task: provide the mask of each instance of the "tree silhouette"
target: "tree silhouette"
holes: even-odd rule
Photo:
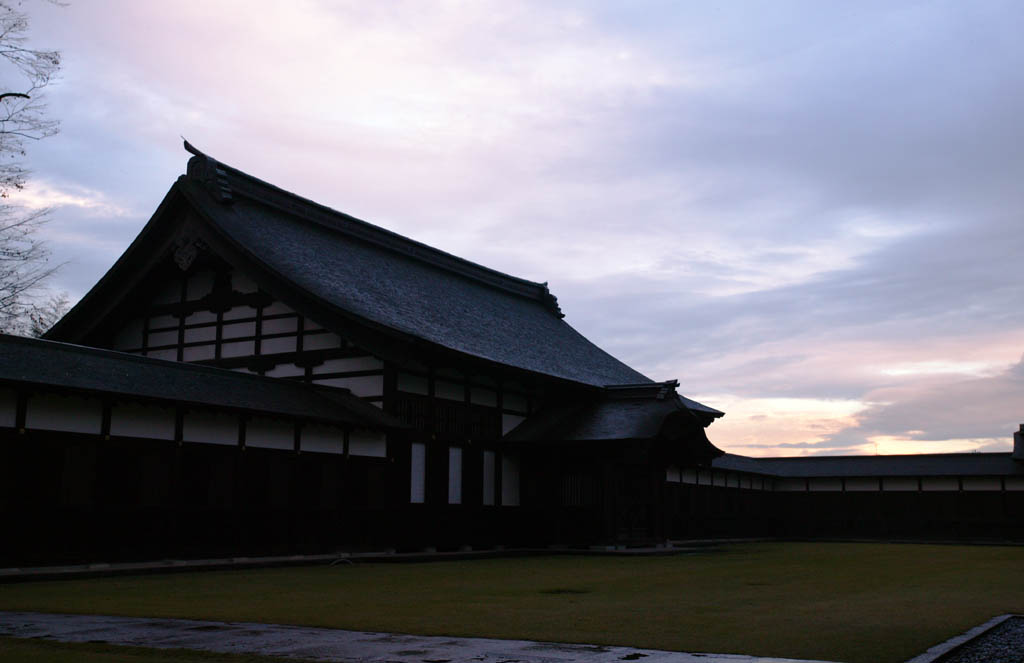
[[[39,325],[31,320],[39,317],[52,300],[40,304],[37,299],[42,283],[60,267],[49,264],[49,251],[38,235],[39,228],[50,219],[49,209],[29,210],[11,202],[11,193],[24,188],[30,173],[24,161],[29,143],[57,134],[60,122],[48,117],[42,92],[60,70],[61,58],[59,51],[34,49],[28,46],[29,17],[19,6],[6,1],[0,1],[0,130],[0,332],[17,333],[36,333]]]

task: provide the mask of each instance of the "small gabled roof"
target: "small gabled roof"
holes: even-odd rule
[[[704,462],[722,454],[707,438],[704,429],[707,417],[691,410],[675,391],[676,382],[608,386],[594,397],[552,405],[529,417],[504,437],[508,442],[606,442],[636,440],[657,440],[683,444],[686,456],[699,462]]]
[[[147,400],[281,416],[315,422],[357,426],[382,430],[405,429],[405,425],[376,407],[350,394],[347,390],[319,388],[289,380],[269,378],[181,362],[163,360],[63,343],[0,334],[0,385],[59,389],[110,397]]]
[[[626,383],[649,383],[650,379],[598,348],[566,323],[547,285],[513,277],[462,259],[297,196],[216,161],[185,144],[196,155],[189,161],[188,174],[179,179],[140,237],[168,235],[154,230],[157,225],[182,223],[182,204],[194,214],[211,245],[246,263],[256,281],[273,295],[292,294],[290,303],[323,325],[337,319],[363,334],[359,340],[385,338],[419,348],[434,349],[459,356],[592,387]],[[92,325],[98,311],[110,309],[109,300],[123,290],[124,279],[141,278],[132,272],[145,262],[136,254],[154,250],[155,242],[137,241],[103,279],[47,337],[78,342],[86,337],[78,330]]]
[[[862,456],[820,456],[755,458],[726,453],[712,462],[713,468],[753,473],[784,478],[872,477],[923,476],[1024,476],[1024,463],[1012,460],[1010,452],[1002,453],[952,453]]]

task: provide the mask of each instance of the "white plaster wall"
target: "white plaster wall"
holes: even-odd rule
[[[291,422],[260,417],[252,419],[246,423],[246,430],[245,443],[247,447],[266,448],[284,450],[292,450],[294,446],[294,426]]]
[[[337,348],[342,346],[341,338],[337,335],[332,333],[324,334],[304,335],[303,344],[304,350],[312,350]]]
[[[784,478],[782,479],[777,479],[775,483],[775,490],[785,492],[791,492],[806,491],[806,484],[804,479],[800,478]]]
[[[172,361],[177,361],[177,348],[168,348],[170,349],[154,350],[147,350],[145,354],[147,357]]]
[[[1001,480],[997,477],[964,477],[962,481],[964,491],[1001,491]]]
[[[184,341],[187,343],[212,342],[216,340],[216,328],[211,325],[206,327],[188,328],[184,330]]]
[[[26,428],[97,434],[101,433],[102,417],[102,404],[98,399],[52,394],[37,394],[29,397],[26,414]]]
[[[697,484],[697,474],[696,470],[692,469],[686,469],[682,471],[681,480],[683,483],[690,484]]]
[[[10,389],[0,389],[0,427],[14,427],[16,423],[17,395],[15,391]]]
[[[462,449],[459,447],[449,447],[448,480],[448,504],[461,504],[462,500]]]
[[[251,356],[255,354],[255,346],[254,341],[240,341],[242,342],[223,343],[221,347],[221,354],[222,358],[238,357]]]
[[[114,436],[135,437],[143,438],[173,440],[175,432],[175,411],[171,408],[132,403],[117,403],[112,408],[110,434]]]
[[[182,348],[182,355],[183,361],[189,362],[194,361],[200,361],[215,358],[215,346],[211,344],[198,346],[186,347]]]
[[[295,333],[298,329],[298,317],[287,317],[289,318],[272,319],[268,320],[264,319],[262,323],[261,332],[264,334]]]
[[[1024,477],[1018,477],[1007,477],[1004,479],[1005,485],[1005,490],[1010,491],[1020,491],[1024,490]]]
[[[344,378],[329,378],[316,381],[315,384],[337,387],[348,388],[355,396],[380,396],[383,392],[383,376],[367,376]]]
[[[739,479],[738,475],[731,473],[727,474],[727,487],[739,487]]]
[[[484,506],[491,506],[495,505],[496,489],[495,456],[495,452],[490,450],[484,450],[482,454],[482,463],[483,461],[482,475],[483,491],[482,502]]]
[[[719,472],[712,472],[712,481],[714,486],[725,487],[726,483],[726,474]]]
[[[313,367],[313,373],[316,374],[346,372],[372,370],[379,370],[383,368],[383,361],[371,356],[365,356],[361,357],[357,357],[333,359],[325,360],[322,364]]]
[[[674,483],[679,483],[681,480],[681,475],[680,468],[675,465],[669,465],[666,470],[666,481]]]
[[[507,452],[502,455],[501,471],[502,495],[501,502],[503,506],[518,506],[520,501],[519,460],[518,455]]]
[[[916,477],[884,477],[881,488],[885,491],[901,491],[906,492],[918,490],[918,483]]]
[[[870,477],[854,477],[845,479],[846,490],[851,492],[855,491],[859,492],[874,491],[880,490],[879,489],[878,479]]]
[[[828,492],[835,491],[842,491],[842,480],[838,478],[812,478],[810,481],[810,491],[824,491]]]
[[[358,430],[350,431],[349,440],[349,451],[350,455],[374,457],[387,457],[386,438],[384,433],[374,431]]]
[[[502,435],[505,435],[525,420],[525,417],[517,415],[506,414],[502,414]]]
[[[301,432],[300,447],[302,452],[341,454],[344,452],[343,443],[343,430],[328,426],[310,425],[302,428]]]
[[[427,378],[400,372],[397,377],[397,390],[413,394],[428,395],[428,383]]]
[[[217,412],[190,412],[185,414],[183,424],[183,439],[187,441],[226,445],[238,445],[239,420],[237,415]]]
[[[277,338],[263,338],[261,341],[260,355],[268,355],[282,353],[295,352],[297,348],[297,336],[288,336]]]
[[[426,451],[424,443],[411,443],[410,476],[410,503],[424,503],[425,499],[426,459]]]
[[[222,328],[222,338],[225,339],[255,336],[256,328],[256,324],[254,320],[247,322],[241,322],[228,324],[224,324]]]
[[[147,345],[150,347],[178,345],[178,332],[175,328],[175,330],[150,333],[148,337]]]
[[[922,480],[922,491],[959,491],[959,482],[957,477],[924,477]]]

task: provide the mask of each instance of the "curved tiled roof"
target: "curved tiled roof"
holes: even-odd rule
[[[651,380],[597,347],[566,323],[546,285],[518,279],[456,257],[291,194],[198,153],[189,163],[189,174],[176,184],[201,215],[224,239],[276,276],[334,310],[387,333],[395,333],[473,357],[519,369],[593,386],[646,382]]]
[[[692,461],[706,462],[722,454],[706,437],[704,427],[710,422],[707,411],[690,409],[674,391],[676,383],[672,382],[608,387],[592,397],[574,402],[567,402],[554,404],[529,417],[505,436],[506,441],[527,443],[540,442],[612,442],[632,440],[661,440],[679,444]]]

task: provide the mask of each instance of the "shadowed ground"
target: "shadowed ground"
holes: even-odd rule
[[[7,663],[24,662],[69,663],[286,663],[303,663],[299,660],[247,655],[237,655],[181,650],[158,650],[136,647],[115,646],[103,644],[83,644],[9,638],[0,638],[0,661]]]
[[[1024,611],[1024,548],[866,544],[739,544],[704,554],[641,558],[549,557],[406,564],[375,564],[127,577],[0,586],[0,609],[267,622],[377,631],[474,636],[621,645],[681,651],[731,653],[858,662],[903,661],[998,614]]]

